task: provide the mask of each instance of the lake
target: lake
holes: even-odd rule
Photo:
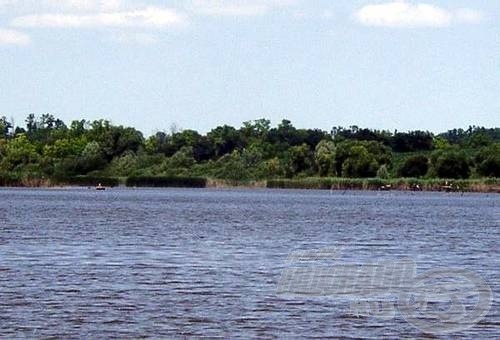
[[[499,293],[500,289],[500,263],[498,251],[500,242],[500,195],[408,192],[343,192],[286,190],[146,189],[113,189],[100,192],[93,190],[69,188],[65,189],[0,189],[0,338],[29,337],[93,338],[184,337],[284,338],[297,337],[341,337],[370,338],[428,337],[427,332],[412,325],[398,311],[392,319],[353,314],[350,300],[344,297],[287,295],[276,294],[282,271],[291,266],[312,266],[315,259],[290,263],[291,252],[338,248],[338,253],[330,259],[318,259],[334,265],[340,261],[352,263],[409,258],[416,262],[418,273],[437,267],[458,267],[478,274],[491,288],[493,296],[489,313],[473,327],[441,336],[447,338],[459,336],[474,339],[500,337]]]

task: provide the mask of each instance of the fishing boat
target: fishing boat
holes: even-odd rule
[[[95,189],[98,191],[103,191],[107,189],[99,183],[98,186],[97,185]]]

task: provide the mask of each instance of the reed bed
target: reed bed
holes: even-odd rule
[[[0,173],[0,187],[11,187],[22,186],[21,176],[11,173]]]
[[[364,179],[354,178],[314,178],[294,179],[275,179],[267,181],[267,188],[290,189],[307,189],[330,190],[411,190],[434,191],[450,191],[473,192],[500,192],[500,179],[491,178],[489,179],[474,179],[462,180],[401,178],[391,179],[369,178]]]
[[[230,188],[234,187],[251,188],[265,188],[266,186],[266,181],[246,180],[235,180],[213,179],[207,179],[207,187],[214,188]]]
[[[62,179],[58,179],[57,182],[59,185],[78,186],[96,186],[100,185],[108,187],[115,187],[120,185],[120,179],[116,177],[112,177],[90,176],[78,176],[72,177]]]
[[[199,177],[178,177],[156,176],[134,176],[132,177],[128,177],[125,183],[127,187],[173,187],[196,188],[203,188],[207,186],[207,179]]]

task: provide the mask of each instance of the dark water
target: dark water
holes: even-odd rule
[[[151,337],[232,337],[285,338],[310,336],[392,338],[429,336],[409,324],[399,315],[390,320],[354,316],[349,308],[349,301],[320,297],[276,296],[276,288],[288,255],[292,250],[342,247],[342,259],[357,261],[410,257],[417,261],[419,271],[440,266],[458,266],[478,273],[490,286],[494,294],[493,304],[488,315],[473,328],[449,335],[480,339],[500,336],[499,295],[500,272],[498,252],[500,237],[500,195],[426,193],[366,192],[331,193],[318,191],[156,190],[110,190],[103,192],[82,189],[32,190],[2,189],[0,193],[0,337],[124,338]]]

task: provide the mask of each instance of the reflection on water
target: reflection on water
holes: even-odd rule
[[[79,189],[55,190],[27,190],[1,189],[0,195],[0,337],[163,337],[182,336],[283,337],[318,336],[374,337],[428,337],[397,314],[394,320],[355,316],[350,311],[350,301],[325,297],[296,297],[276,295],[276,291],[282,270],[289,266],[287,259],[292,251],[341,247],[343,260],[357,262],[379,259],[413,258],[417,263],[419,271],[442,266],[460,267],[478,273],[491,287],[495,298],[489,314],[474,328],[449,335],[482,338],[500,336],[499,293],[500,272],[498,259],[500,195],[426,193],[366,192],[331,193],[318,191],[222,190],[111,190],[103,192]]]

